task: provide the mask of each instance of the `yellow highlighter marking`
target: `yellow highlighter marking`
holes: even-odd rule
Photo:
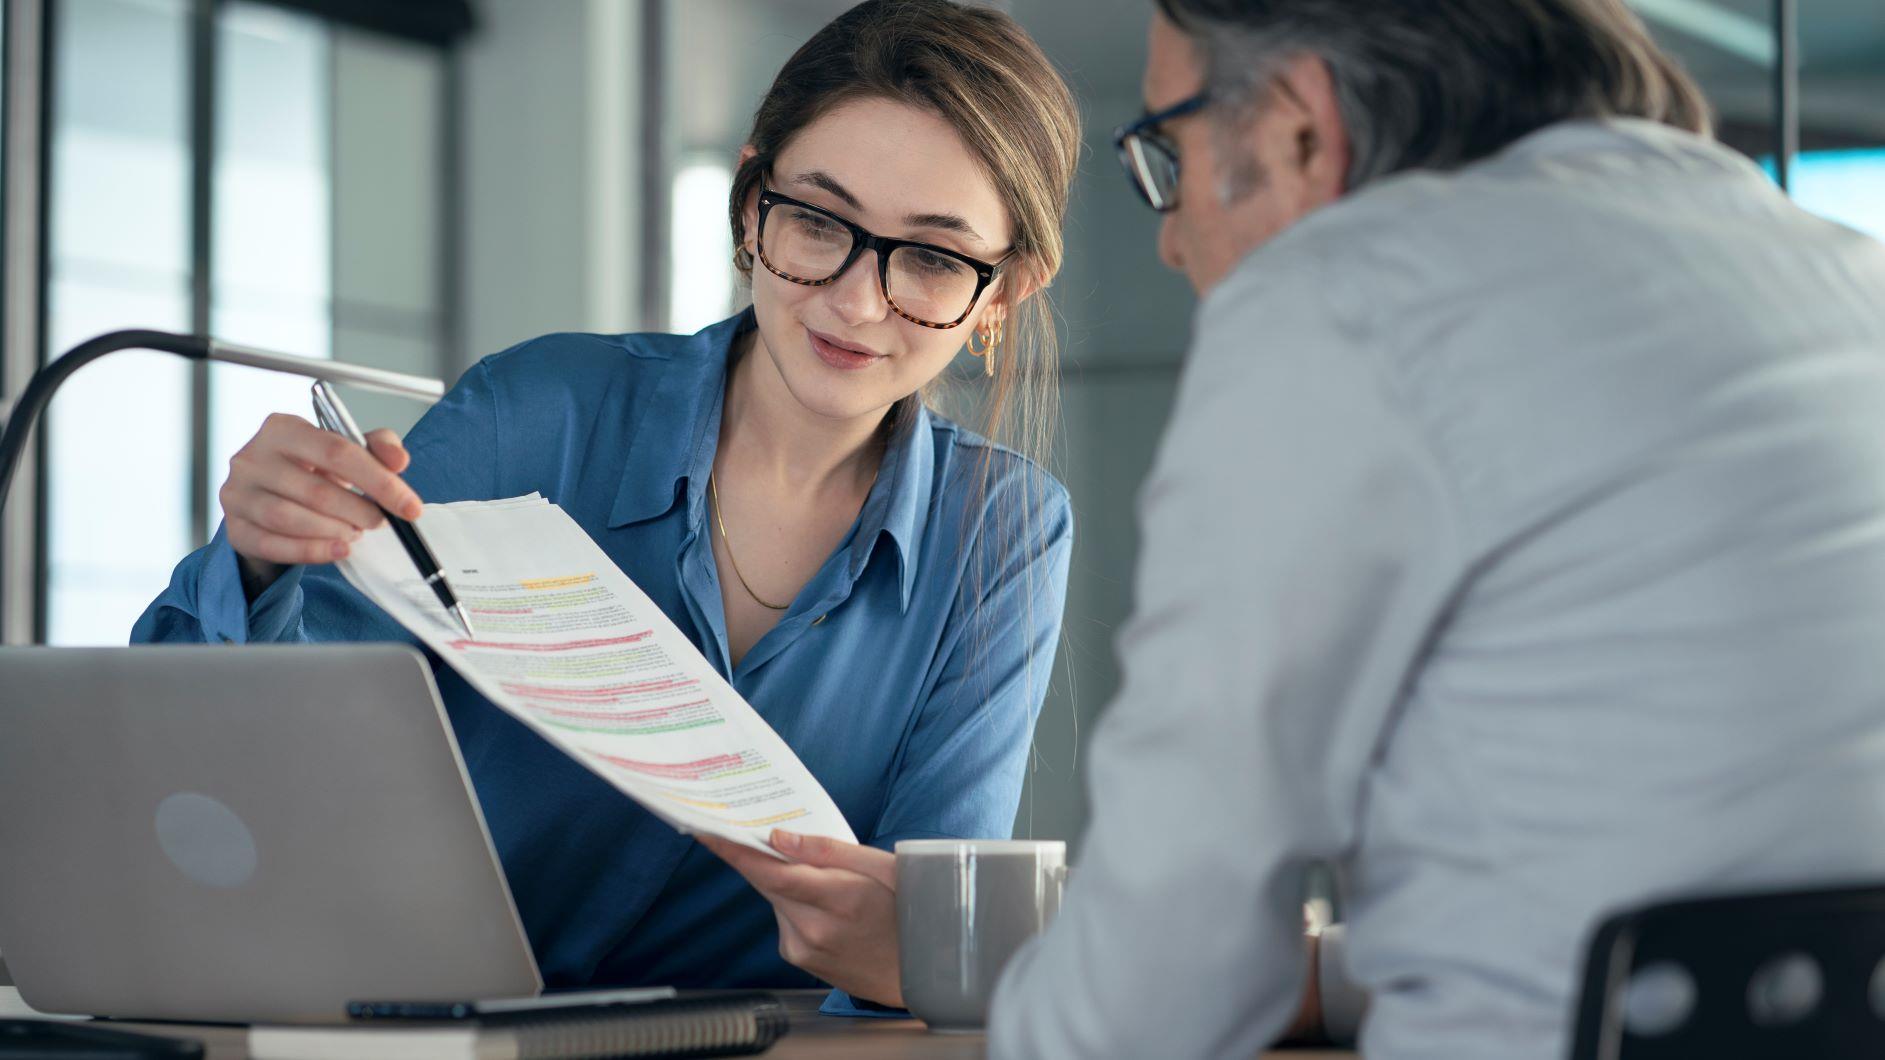
[[[597,576],[593,573],[574,575],[553,578],[530,580],[524,580],[519,583],[524,589],[535,590],[565,588],[590,582],[595,581]]]

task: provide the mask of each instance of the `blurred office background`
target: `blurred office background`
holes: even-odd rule
[[[550,330],[695,330],[739,305],[724,215],[730,167],[758,97],[789,53],[847,0],[79,0],[5,0],[3,396],[15,396],[34,367],[83,338],[124,325],[206,331],[232,341],[452,378],[482,355]],[[1078,753],[1117,682],[1111,639],[1129,609],[1136,541],[1132,502],[1167,416],[1188,335],[1190,295],[1154,258],[1155,217],[1132,196],[1112,158],[1108,130],[1137,113],[1147,0],[1014,0],[1006,4],[1061,65],[1081,99],[1089,136],[1069,222],[1067,266],[1051,292],[1065,337],[1063,448],[1055,470],[1072,490],[1079,521],[1064,645],[1036,741],[1036,765],[1016,828],[1023,835],[1076,838],[1085,814]],[[7,642],[120,643],[179,558],[213,532],[225,461],[272,409],[307,412],[303,382],[225,366],[207,370],[157,354],[121,354],[82,372],[59,395],[0,524],[0,637]],[[1808,208],[1885,238],[1885,4],[1877,0],[1802,0],[1793,16],[1775,0],[1632,0],[1652,28],[1700,79],[1716,107],[1724,139],[1771,167]],[[360,394],[360,418],[403,429],[421,409]]]

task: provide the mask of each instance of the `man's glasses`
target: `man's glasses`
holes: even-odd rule
[[[1159,125],[1201,110],[1208,101],[1208,93],[1201,92],[1166,108],[1146,115],[1117,129],[1113,138],[1119,159],[1135,189],[1154,210],[1163,213],[1176,208],[1179,171],[1179,160],[1176,147],[1160,133]]]
[[[807,286],[822,286],[836,281],[866,250],[875,251],[881,288],[889,308],[908,321],[934,329],[951,329],[965,320],[982,292],[1015,254],[1011,253],[991,264],[933,244],[881,237],[820,207],[778,194],[762,184],[758,202],[758,257],[768,270],[782,279]]]

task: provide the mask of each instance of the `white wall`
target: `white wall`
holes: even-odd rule
[[[1156,257],[1157,217],[1132,191],[1112,156],[1110,129],[1141,111],[1137,93],[1099,97],[1090,81],[1075,77],[1076,90],[1085,89],[1086,148],[1070,204],[1065,265],[1048,294],[1063,325],[1062,455],[1054,470],[1071,493],[1076,522],[1064,634],[1049,695],[1036,730],[1034,763],[1016,822],[1016,835],[1078,841],[1088,816],[1083,767],[1085,748],[1119,683],[1114,639],[1131,609],[1138,543],[1135,501],[1170,412],[1183,351],[1188,343],[1192,297],[1183,279],[1165,270]]]
[[[636,304],[639,188],[632,163],[638,141],[636,79],[640,0],[507,1],[480,5],[483,26],[464,51],[462,71],[461,175],[462,179],[458,369],[521,340],[553,331],[632,329],[641,321]]]
[[[438,194],[445,163],[446,66],[432,48],[341,28],[333,37],[332,245],[333,355],[338,359],[422,375],[456,375],[456,361],[443,346],[446,305],[442,229],[448,220]],[[363,425],[389,427],[404,433],[425,409],[419,402],[363,390],[349,390],[346,400]]]

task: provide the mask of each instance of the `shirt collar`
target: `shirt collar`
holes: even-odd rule
[[[751,308],[678,341],[680,346],[662,367],[662,376],[649,399],[627,413],[638,417],[627,452],[635,456],[626,462],[607,526],[614,528],[658,517],[672,509],[679,486],[697,475],[703,480],[712,463],[724,393],[727,362],[736,337],[755,326]]]
[[[930,414],[919,398],[906,399],[903,412],[893,430],[875,484],[858,517],[858,536],[853,540],[849,573],[852,581],[860,576],[878,540],[888,535],[897,550],[901,609],[907,613],[915,582],[922,539],[930,509],[934,483],[935,457]]]
[[[625,468],[607,526],[614,528],[662,516],[674,507],[683,483],[691,523],[704,515],[705,492],[720,429],[728,362],[736,338],[756,325],[751,308],[685,339],[674,357],[668,360],[652,398],[633,412],[639,417],[628,451],[637,455]],[[888,535],[897,552],[901,608],[907,612],[917,573],[917,562],[931,504],[935,463],[931,415],[918,398],[908,399],[892,433],[874,487],[861,509],[851,547],[847,578],[853,583],[863,572],[879,540]]]

